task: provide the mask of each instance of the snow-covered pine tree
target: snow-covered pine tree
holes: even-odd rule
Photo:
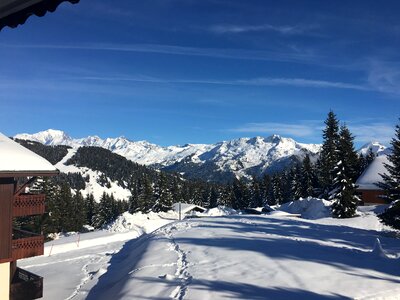
[[[334,184],[335,175],[334,170],[338,163],[339,159],[337,153],[339,141],[339,123],[335,114],[331,110],[325,122],[326,127],[323,131],[323,142],[322,149],[318,163],[318,168],[319,174],[318,174],[321,191],[321,197],[327,197],[329,193],[332,189]]]
[[[358,157],[354,149],[354,144],[353,142],[354,138],[344,123],[340,130],[340,138],[337,153],[339,161],[334,169],[336,176],[334,182],[334,187],[330,194],[330,199],[333,200],[331,209],[334,217],[341,218],[347,218],[352,217],[355,215],[358,204],[360,200],[356,193],[356,187],[353,180],[358,173],[357,165],[358,161]],[[356,163],[352,161],[356,159]]]
[[[162,172],[159,177],[159,179],[157,189],[156,202],[153,207],[152,209],[154,212],[158,212],[162,211],[165,212],[172,209],[173,200],[171,191],[167,181],[166,175]]]
[[[388,156],[389,164],[384,164],[387,170],[387,174],[381,174],[384,182],[379,186],[384,189],[387,199],[392,202],[390,206],[380,217],[384,223],[400,230],[400,125],[396,125],[395,136],[391,141],[392,151]]]
[[[386,174],[381,174],[383,181],[379,186],[384,189],[388,200],[391,201],[400,200],[400,125],[396,125],[395,136],[391,141],[391,153],[387,157],[390,163],[385,165],[387,172]]]
[[[212,208],[217,207],[220,200],[220,195],[218,190],[217,187],[213,186],[211,188],[209,204],[209,208]]]
[[[93,226],[96,228],[100,228],[104,225],[112,221],[113,219],[113,211],[112,202],[110,196],[108,195],[104,192],[97,207],[97,211],[93,219]]]
[[[71,223],[69,230],[76,231],[81,231],[84,224],[85,224],[86,218],[86,212],[85,208],[84,199],[80,191],[77,191],[75,195],[72,198],[72,211],[73,213]]]
[[[91,225],[92,225],[94,214],[95,216],[96,207],[97,203],[95,201],[93,194],[89,194],[85,197],[84,201],[84,205],[86,214],[86,219],[85,223]]]
[[[274,202],[273,204],[280,204],[284,202],[283,192],[282,185],[282,179],[280,175],[279,174],[275,174],[272,178],[272,186]]]
[[[260,186],[259,182],[254,176],[252,179],[250,190],[251,199],[250,203],[250,207],[256,208],[254,207],[259,207],[263,206],[263,204]]]
[[[303,197],[304,195],[302,185],[302,183],[300,169],[297,165],[291,169],[291,183],[289,188],[291,188],[291,192],[292,198],[291,196],[290,200],[298,200],[298,199]]]
[[[143,179],[141,189],[140,187],[138,198],[138,206],[140,211],[144,213],[146,213],[150,211],[154,204],[154,200],[153,187],[150,179],[146,176]]]
[[[314,196],[314,191],[316,180],[315,175],[315,171],[311,162],[310,158],[311,157],[307,154],[303,160],[300,172],[301,185],[302,189],[301,197],[305,198],[307,197]]]

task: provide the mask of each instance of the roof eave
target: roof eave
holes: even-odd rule
[[[22,171],[24,170],[20,171],[0,171],[0,178],[8,178],[15,177],[13,178],[26,177],[37,176],[48,177],[55,176],[59,174],[60,172],[59,170],[43,171],[36,171],[29,170]]]
[[[25,22],[31,15],[35,15],[40,17],[44,16],[48,12],[54,12],[57,8],[62,2],[69,2],[73,4],[77,3],[81,0],[42,0],[34,1],[15,1],[15,3],[8,4],[2,11],[0,8],[0,31],[6,26],[14,28],[25,23]]]

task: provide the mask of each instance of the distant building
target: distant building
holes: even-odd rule
[[[186,215],[190,215],[196,212],[200,212],[201,213],[206,211],[206,208],[193,204],[181,203],[177,203],[173,204],[173,210],[179,213],[179,208],[181,211],[182,217]]]
[[[384,164],[389,162],[385,153],[382,153],[373,160],[372,162],[358,179],[355,184],[358,186],[357,191],[361,194],[361,199],[364,205],[381,204],[385,204],[386,202],[382,196],[384,195],[384,191],[376,184],[382,183],[382,177],[379,175],[387,172]]]
[[[38,234],[13,228],[13,220],[17,217],[39,215],[45,213],[45,195],[39,194],[24,194],[25,188],[34,182],[37,176],[52,176],[58,174],[58,170],[45,159],[27,149],[0,133],[0,300],[34,299],[42,297],[43,289],[43,278],[17,267],[17,260],[38,255],[42,255],[44,251],[44,237]]]

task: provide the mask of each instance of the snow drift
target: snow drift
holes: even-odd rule
[[[331,202],[323,199],[309,197],[305,199],[300,198],[299,200],[289,202],[281,205],[278,209],[285,212],[293,214],[300,214],[302,218],[307,219],[318,219],[322,218],[331,217],[331,212],[330,210]]]

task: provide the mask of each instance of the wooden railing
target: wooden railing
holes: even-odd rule
[[[43,255],[44,251],[44,236],[35,234],[25,231],[15,229],[13,230],[12,251],[12,259],[15,260],[36,256]]]
[[[35,299],[43,297],[43,278],[20,268],[17,268],[14,276],[12,279],[10,289],[10,300],[18,300]]]
[[[13,217],[17,217],[44,214],[45,210],[45,194],[21,194],[14,197],[13,213]]]

